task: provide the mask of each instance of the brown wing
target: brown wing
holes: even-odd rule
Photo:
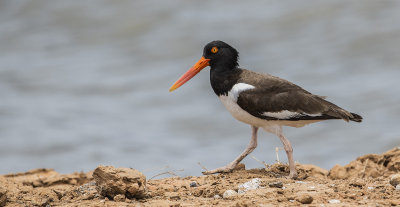
[[[352,120],[357,121],[363,119],[359,116],[351,113],[323,99],[325,97],[314,95],[290,82],[280,78],[265,74],[260,74],[245,70],[244,71],[239,82],[247,83],[256,87],[253,89],[244,91],[240,93],[237,102],[238,105],[249,113],[256,117],[268,120],[314,120],[337,119],[343,119],[347,121]],[[278,118],[272,116],[264,115],[265,112],[282,112],[284,111],[294,112],[292,115],[285,118],[280,117]]]

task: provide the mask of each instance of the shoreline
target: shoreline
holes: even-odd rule
[[[369,154],[361,156],[344,166],[337,165],[328,171],[315,165],[299,164],[295,165],[300,175],[297,180],[287,179],[288,171],[288,165],[276,163],[272,165],[266,165],[266,168],[245,170],[243,165],[231,173],[202,176],[174,177],[159,179],[146,179],[143,174],[136,170],[128,168],[117,168],[110,166],[101,166],[89,172],[78,172],[67,174],[60,174],[51,169],[36,169],[21,173],[0,175],[0,206],[162,206],[290,206],[306,205],[317,206],[400,206],[400,148],[396,147],[382,154]]]

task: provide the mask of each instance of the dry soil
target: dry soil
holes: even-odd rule
[[[302,205],[311,206],[400,206],[400,148],[395,148],[383,154],[370,154],[362,156],[344,166],[335,165],[331,170],[326,170],[313,165],[296,164],[300,179],[294,180],[286,178],[288,171],[287,165],[277,163],[261,169],[253,169],[245,170],[243,165],[232,173],[202,176],[176,177],[146,180],[140,172],[126,168],[115,168],[111,166],[102,166],[86,173],[60,174],[51,169],[36,169],[22,173],[0,175],[0,206],[298,206]]]

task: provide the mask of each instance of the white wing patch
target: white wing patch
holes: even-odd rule
[[[228,96],[231,96],[236,103],[238,96],[239,98],[239,94],[243,91],[252,89],[256,88],[254,86],[249,84],[243,83],[237,83],[237,85],[236,83],[228,93]]]
[[[262,115],[279,119],[288,119],[297,117],[306,116],[313,116],[311,117],[321,116],[321,114],[320,113],[316,114],[312,114],[302,113],[294,112],[286,110],[283,110],[279,112],[266,112],[262,113]]]
[[[284,111],[276,112],[266,112],[262,113],[262,115],[275,118],[280,119],[289,119],[291,118],[300,116],[301,114],[296,112],[292,112],[287,110],[282,110]]]

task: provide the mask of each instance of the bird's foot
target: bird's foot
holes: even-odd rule
[[[202,172],[202,174],[207,175],[219,173],[228,173],[233,171],[237,165],[238,164],[229,163],[231,164],[225,165],[227,166],[220,167],[215,169]]]
[[[298,175],[296,171],[292,171],[288,174],[290,175],[285,178],[296,180],[298,177]]]

